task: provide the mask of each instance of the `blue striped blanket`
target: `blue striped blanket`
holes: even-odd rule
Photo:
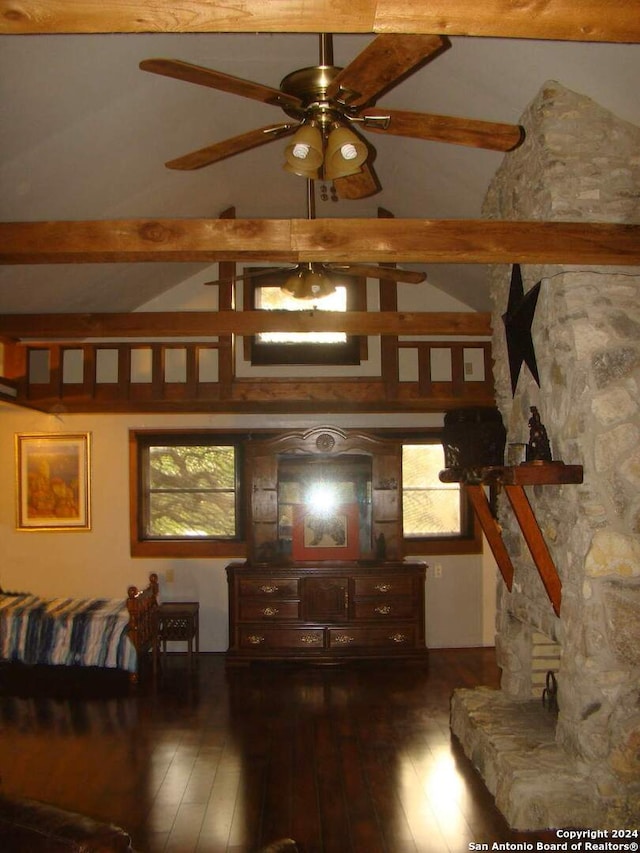
[[[128,637],[129,614],[124,600],[90,599],[43,599],[30,594],[0,594],[0,660],[22,662],[28,664],[91,666],[122,669],[131,672],[136,672],[137,658],[135,647]]]

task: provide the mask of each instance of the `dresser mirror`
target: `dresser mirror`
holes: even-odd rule
[[[250,515],[248,522],[250,561],[256,563],[379,561],[398,558],[401,539],[400,498],[401,456],[396,443],[358,432],[325,427],[305,432],[291,432],[275,438],[250,443],[247,459],[247,481],[251,490]]]
[[[372,552],[372,468],[370,456],[345,455],[336,459],[288,457],[281,457],[278,462],[278,536],[280,553],[285,560],[331,559],[335,560],[358,559],[363,555],[370,556]]]

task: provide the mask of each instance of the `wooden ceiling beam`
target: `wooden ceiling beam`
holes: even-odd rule
[[[429,2],[408,4],[405,0],[314,0],[313,4],[300,0],[236,0],[232,3],[215,0],[192,0],[177,4],[171,0],[107,0],[99,3],[94,0],[0,0],[0,33],[11,34],[235,32],[324,32],[328,25],[333,33],[421,33],[602,42],[640,42],[640,0],[539,0],[533,3],[516,0],[485,0],[481,3],[471,3],[467,0],[433,0]]]
[[[363,219],[269,220],[192,219],[166,219],[158,220],[109,220],[70,222],[32,222],[0,223],[0,264],[44,264],[77,263],[254,261],[298,263],[302,261],[390,263],[481,263],[640,265],[640,225],[632,224],[475,220]]]
[[[491,314],[478,312],[368,312],[364,311],[344,312],[315,311],[311,309],[302,311],[146,312],[91,314],[0,315],[0,335],[6,340],[44,340],[67,341],[91,338],[144,338],[156,340],[166,337],[206,337],[233,334],[244,336],[273,331],[294,332],[326,332],[343,331],[353,335],[440,335],[487,337],[491,335]]]

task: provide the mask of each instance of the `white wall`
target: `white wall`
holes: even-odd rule
[[[437,556],[422,558],[428,563],[426,589],[426,639],[428,648],[442,648],[488,646],[494,646],[497,570],[495,562],[485,540],[483,555]]]

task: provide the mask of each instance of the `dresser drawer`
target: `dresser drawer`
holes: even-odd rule
[[[354,603],[354,615],[356,619],[368,619],[393,620],[411,618],[417,615],[416,605],[412,599],[408,598],[393,599],[381,598],[378,600],[374,599],[356,600]]]
[[[239,613],[241,621],[268,620],[295,620],[299,618],[299,602],[295,600],[289,601],[285,601],[274,599],[267,601],[263,599],[241,599],[239,606]]]
[[[244,650],[262,651],[291,649],[292,650],[322,650],[324,646],[325,633],[323,628],[292,628],[268,627],[255,624],[251,626],[242,626],[239,631],[239,647]]]
[[[369,649],[394,648],[400,650],[404,648],[411,649],[415,647],[416,634],[414,624],[395,624],[387,626],[350,626],[342,628],[328,628],[328,644],[330,649],[334,651],[341,649]]]
[[[412,595],[414,589],[413,582],[413,578],[409,576],[402,576],[394,577],[391,575],[383,578],[377,577],[356,577],[354,581],[355,591],[356,596],[393,596]]]
[[[238,589],[240,596],[255,596],[272,597],[281,599],[286,598],[298,598],[298,578],[275,578],[241,578],[238,583]]]

